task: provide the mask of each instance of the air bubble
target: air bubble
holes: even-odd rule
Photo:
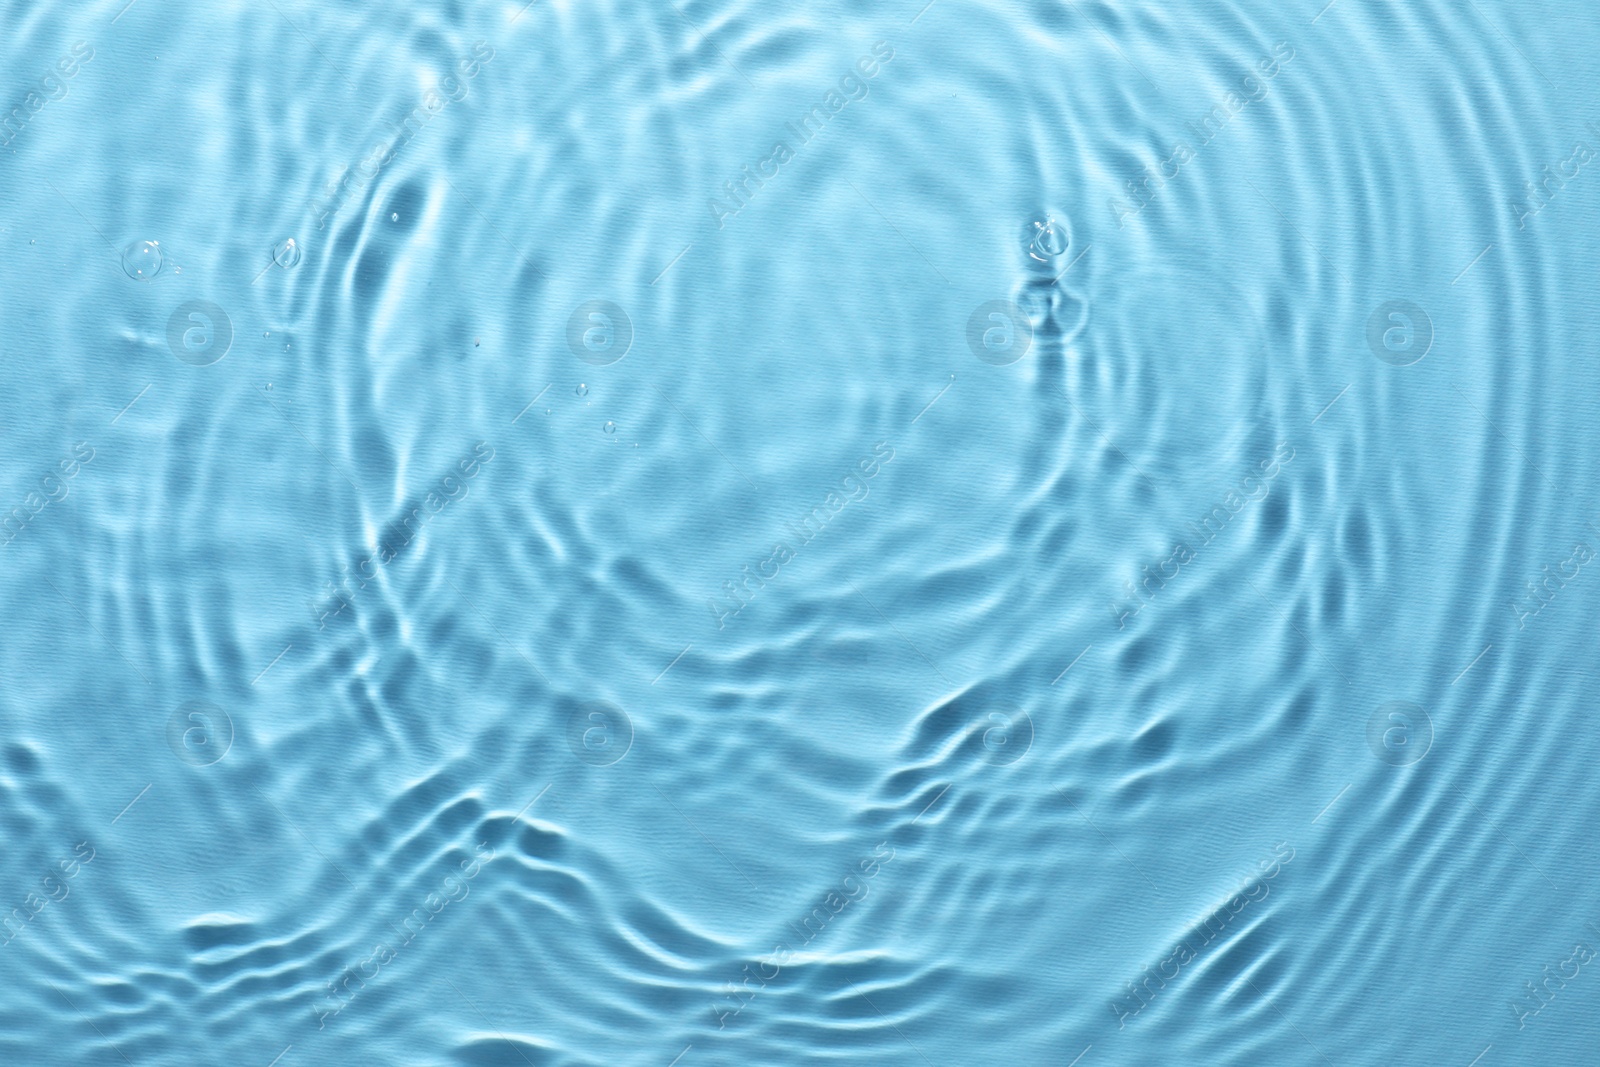
[[[617,428],[616,423],[609,421],[603,425],[603,432],[607,434],[614,434]]]
[[[275,246],[273,253],[274,262],[283,269],[291,269],[299,263],[301,256],[301,251],[295,239],[289,238]]]
[[[588,386],[581,382],[576,388],[576,395],[581,396],[586,396],[588,392]]]
[[[131,278],[138,281],[149,281],[159,272],[162,262],[162,257],[157,241],[137,241],[127,247],[122,254],[122,263],[125,273]]]
[[[398,213],[391,213],[391,222],[398,222],[399,218]]]

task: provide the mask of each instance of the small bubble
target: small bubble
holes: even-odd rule
[[[551,414],[551,409],[546,407],[545,412],[547,416]]]
[[[398,213],[391,213],[391,222],[397,222],[399,218]]]
[[[36,240],[34,239],[30,239],[29,242],[30,245],[34,245],[36,244]]]
[[[273,253],[273,258],[275,263],[282,268],[289,269],[297,265],[300,260],[301,252],[294,238],[289,238],[275,246]]]
[[[127,246],[122,255],[122,263],[124,271],[130,278],[140,281],[150,281],[159,271],[163,260],[157,241],[138,241]]]
[[[614,434],[617,428],[615,422],[609,421],[603,425],[603,432],[607,434]]]
[[[475,338],[474,343],[475,347],[481,346],[481,338]]]
[[[267,338],[270,337],[270,331],[265,331],[263,334],[263,338]]]
[[[273,388],[273,383],[268,382],[265,387],[266,391],[271,391]]]
[[[588,386],[581,382],[576,388],[576,395],[581,396],[586,396],[588,392]]]

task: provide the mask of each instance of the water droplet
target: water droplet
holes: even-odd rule
[[[295,239],[289,238],[275,246],[273,253],[273,258],[275,263],[282,268],[289,269],[297,265],[301,257],[301,251]]]
[[[150,281],[159,271],[163,260],[157,241],[138,241],[127,246],[122,255],[122,263],[124,271],[130,278],[140,281]]]
[[[545,412],[546,416],[551,414],[551,409],[546,407]]]
[[[576,394],[579,396],[586,396],[588,392],[588,386],[581,382],[576,388]]]
[[[264,339],[270,336],[270,331],[264,331],[263,335]]]
[[[391,213],[391,222],[397,222],[399,218],[398,213]]]
[[[603,432],[607,434],[614,434],[617,428],[615,422],[609,421],[603,425]]]
[[[475,338],[474,343],[475,347],[481,346],[481,338]]]
[[[34,239],[30,239],[29,242],[30,245],[34,245],[36,244],[36,240]]]
[[[269,391],[273,389],[273,383],[266,383],[265,390]]]

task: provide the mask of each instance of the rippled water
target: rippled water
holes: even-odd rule
[[[1600,1044],[1593,645],[1600,529],[1593,423],[1600,24],[1586,7],[1498,2],[843,4],[199,4],[173,0],[0,4],[0,288],[4,733],[0,740],[0,1063],[184,1065],[1281,1064],[1593,1064]]]

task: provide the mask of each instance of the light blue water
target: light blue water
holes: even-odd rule
[[[0,1],[0,522],[0,841],[0,1065],[312,1065],[1591,1065],[1600,1061],[1599,733],[1594,726],[1600,499],[1595,441],[1600,15],[1578,4],[1092,2],[356,4]]]

